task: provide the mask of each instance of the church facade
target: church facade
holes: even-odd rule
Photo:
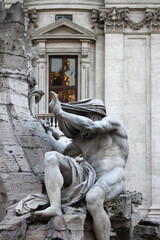
[[[48,114],[48,104],[51,98],[50,91],[56,91],[59,97],[62,102],[68,102],[88,98],[99,98],[103,100],[107,109],[107,114],[119,119],[127,129],[129,137],[130,151],[126,172],[127,172],[126,189],[132,191],[137,191],[143,193],[143,204],[141,207],[141,213],[143,217],[149,217],[155,219],[160,219],[160,150],[159,146],[160,140],[160,4],[159,0],[79,0],[75,1],[59,0],[52,1],[48,0],[21,0],[26,16],[30,36],[31,36],[33,47],[33,60],[32,62],[34,74],[38,82],[38,88],[44,91],[45,95],[39,104],[39,115]],[[6,8],[16,1],[5,0]]]

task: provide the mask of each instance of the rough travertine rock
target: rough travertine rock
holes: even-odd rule
[[[20,200],[30,194],[37,192],[42,192],[42,185],[43,171],[44,167],[43,162],[45,152],[51,150],[51,146],[48,141],[47,137],[41,123],[32,117],[28,105],[28,87],[27,77],[31,68],[31,44],[25,32],[24,21],[24,14],[20,3],[18,2],[12,5],[10,9],[4,9],[0,8],[0,80],[0,154],[0,220],[2,220],[6,214],[6,208],[10,205]],[[4,229],[5,222],[4,221],[0,223],[0,230]],[[1,239],[5,239],[2,232],[2,237]],[[9,220],[9,215],[7,217]]]
[[[160,223],[155,222],[150,219],[142,219],[137,225],[134,229],[133,234],[133,240],[146,240],[144,239],[149,240],[147,239],[152,240],[160,240]]]
[[[58,237],[63,239],[65,240],[72,239],[70,240],[74,239],[78,240],[85,239],[84,226],[85,221],[86,217],[86,210],[82,208],[75,209],[75,208],[68,207],[66,210],[66,213],[62,216],[58,216],[54,218],[51,219],[48,224],[49,231],[48,234],[48,240],[52,238]]]
[[[139,211],[138,206],[142,204],[142,194],[137,192],[131,192],[127,191],[119,195],[120,196],[113,201],[113,202],[105,204],[105,208],[108,213],[110,217],[111,223],[112,228],[116,235],[111,237],[111,240],[130,240],[132,239],[132,235],[134,228],[138,223],[140,220],[140,215]]]
[[[64,240],[96,240],[93,230],[92,223],[92,219],[86,210],[86,207],[83,201],[80,203],[81,207],[69,207],[63,208],[63,215],[52,218],[40,219],[35,217],[30,213],[20,216],[16,216],[14,212],[15,205],[9,208],[8,215],[4,218],[2,226],[4,230],[2,236],[5,236],[5,240],[10,240],[9,235],[10,237],[14,233],[15,238],[12,240],[17,240],[21,235],[25,236],[24,240],[52,240],[58,237]],[[139,240],[135,238],[132,238],[132,234],[134,227],[140,220],[139,215],[138,206],[141,202],[142,195],[140,193],[132,192],[127,192],[120,195],[113,203],[107,204],[110,207],[106,207],[111,220],[112,226],[112,231],[110,234],[110,240]],[[137,208],[137,211],[135,212],[134,208]],[[14,232],[17,227],[17,233]],[[25,227],[27,223],[27,228]]]

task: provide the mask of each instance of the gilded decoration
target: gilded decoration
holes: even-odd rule
[[[138,22],[134,22],[131,18],[131,11],[127,8],[123,9],[119,9],[115,7],[108,9],[93,10],[91,16],[93,24],[93,27],[97,33],[104,32],[120,32],[125,30],[123,29],[139,30],[143,28],[147,28],[152,32],[159,31],[160,29],[160,8],[152,10],[146,8],[144,12],[142,14],[144,15],[142,20]]]

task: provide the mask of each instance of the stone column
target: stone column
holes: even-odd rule
[[[104,53],[104,35],[100,34],[99,34],[96,41],[95,50],[95,97],[98,98],[102,99],[104,102],[104,77],[105,79],[104,72],[104,58],[105,60]]]
[[[85,40],[81,42],[81,73],[80,90],[80,94],[81,92],[80,98],[83,99],[88,98],[89,96],[90,80],[90,74],[89,76],[90,68],[90,41]]]
[[[38,67],[38,78],[37,80],[38,84],[38,88],[45,92],[45,96],[43,97],[39,103],[39,108],[38,113],[41,114],[48,113],[48,80],[46,75],[47,71],[46,66],[46,57],[45,48],[46,44],[45,41],[39,41],[38,43],[39,57],[38,64],[37,69]]]
[[[117,34],[111,33],[105,33],[105,85],[104,93],[105,99],[105,106],[106,104],[108,114],[113,116],[118,119],[121,118],[123,110],[123,94],[122,96],[123,90],[122,84],[123,76],[123,46],[123,39],[124,37],[122,33],[115,33]]]
[[[160,140],[160,38],[159,34],[151,34],[151,120],[152,124],[151,129],[151,150],[152,172],[152,203],[148,217],[157,220],[160,218],[160,146],[159,148]]]

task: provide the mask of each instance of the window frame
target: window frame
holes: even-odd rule
[[[54,92],[61,91],[63,92],[62,96],[63,100],[64,103],[65,101],[64,102],[65,98],[65,92],[68,90],[75,90],[75,101],[77,101],[78,97],[78,55],[69,55],[65,54],[67,55],[49,55],[49,75],[48,73],[49,78],[48,87],[49,93],[48,97],[49,101],[51,100],[50,95],[50,91],[56,91]],[[62,69],[64,69],[64,59],[68,58],[72,58],[75,59],[75,85],[73,86],[66,86],[62,80],[62,85],[60,86],[56,85],[58,86],[51,86],[51,80],[50,82],[51,76],[51,59],[53,59],[54,58],[58,58],[62,59]],[[64,70],[63,72],[63,78],[64,76]]]
[[[64,18],[70,21],[73,21],[73,15],[71,14],[56,14],[55,17],[55,21],[57,21],[63,18]]]

